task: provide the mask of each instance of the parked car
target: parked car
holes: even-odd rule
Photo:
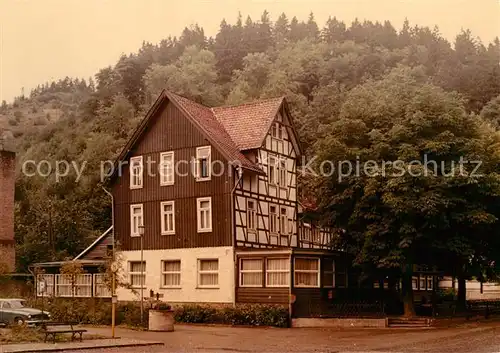
[[[0,299],[0,324],[9,325],[28,325],[30,326],[38,324],[44,321],[50,320],[50,314],[49,312],[25,306],[25,301],[22,299],[12,299]]]

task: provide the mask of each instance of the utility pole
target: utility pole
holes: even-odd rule
[[[112,279],[111,287],[112,307],[112,323],[111,332],[112,338],[115,338],[115,330],[116,304],[117,300],[116,293],[116,273],[118,270],[116,262],[115,264],[116,259],[115,254],[115,248],[114,215],[114,198],[112,194],[106,188],[102,187],[105,193],[111,198],[112,220],[112,261],[111,265]]]
[[[144,272],[143,248],[144,228],[145,228],[143,224],[142,224],[138,227],[139,229],[140,241],[140,253],[141,275],[140,279],[141,277],[140,285],[141,283],[140,292],[140,297],[141,295],[140,301],[141,327],[144,327],[144,321],[143,323],[144,317],[144,287],[145,283]]]

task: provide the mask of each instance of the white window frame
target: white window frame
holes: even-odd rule
[[[289,236],[290,232],[288,228],[289,224],[288,212],[288,208],[283,206],[282,205],[279,209],[279,227],[280,235],[285,236]],[[283,211],[284,209],[285,213],[283,215]]]
[[[269,230],[270,234],[276,235],[279,234],[280,229],[279,228],[280,224],[279,223],[279,209],[277,205],[275,205],[269,204]],[[275,211],[277,212],[272,213],[270,209],[274,207]],[[274,223],[274,231],[272,226]]]
[[[277,139],[275,140],[283,141],[284,139],[283,127],[285,127],[277,121],[273,122],[273,123],[271,127],[271,134],[272,138]]]
[[[268,180],[269,184],[273,185],[277,185],[279,180],[279,167],[277,161],[278,161],[277,157],[273,155],[269,155],[268,158]],[[272,173],[271,175],[271,171],[272,169]]]
[[[250,232],[256,232],[257,230],[257,200],[251,199],[247,199],[247,230]],[[249,205],[252,201],[254,205],[254,208],[250,208]],[[250,227],[250,223],[252,223],[252,227]]]
[[[263,282],[262,278],[264,270],[264,259],[262,258],[240,258],[239,261],[239,286],[242,287],[250,287],[259,288],[263,287]],[[247,274],[245,273],[260,273],[260,284],[258,285],[244,285],[243,282],[243,274]],[[242,262],[246,260],[254,260],[252,261],[259,260],[261,263],[261,270],[243,270]]]
[[[77,274],[79,275],[75,275],[74,282],[75,282],[74,287],[74,296],[77,297],[92,297],[92,281],[93,275],[91,274]]]
[[[182,280],[182,263],[180,259],[165,259],[161,261],[161,283],[160,288],[181,288]],[[164,280],[164,276],[169,274],[174,275],[179,275],[179,285],[166,285]],[[179,264],[179,271],[165,271],[164,268],[164,263],[167,262],[178,262]]]
[[[197,198],[197,229],[198,233],[212,232],[212,225],[213,221],[212,210],[212,198],[210,197],[204,197],[200,198]],[[207,218],[210,222],[209,227],[202,228],[201,225],[201,211],[206,212],[206,210],[202,210],[201,207],[201,203],[207,201],[209,202],[208,215],[210,216]]]
[[[106,282],[105,278],[106,274],[102,273],[97,273],[93,275],[93,285],[94,283],[93,293],[94,297],[111,297],[111,292]]]
[[[321,277],[320,279],[321,271],[321,265],[320,258],[299,256],[294,258],[294,274],[293,279],[295,288],[319,288],[321,283]],[[317,285],[298,285],[296,282],[296,274],[299,273],[316,273],[317,271]],[[316,260],[318,264],[318,270],[297,270],[296,267],[296,260],[298,259],[303,259]]]
[[[433,276],[426,276],[426,290],[429,291],[433,291]]]
[[[174,185],[174,181],[175,175],[174,170],[175,160],[175,156],[173,150],[168,152],[164,152],[160,154],[160,174],[159,172],[160,178],[160,186],[165,186]],[[167,167],[167,164],[170,164],[170,168]],[[167,169],[170,173],[165,173]],[[166,160],[170,160],[170,162],[166,162]]]
[[[130,158],[129,172],[130,176],[130,183],[129,185],[130,189],[139,189],[143,187],[143,174],[144,170],[143,161],[143,156],[136,156]],[[138,166],[139,170],[136,176],[135,167],[137,162],[140,164]],[[135,177],[137,177],[137,185],[135,182]]]
[[[143,204],[131,204],[130,207],[130,236],[133,237],[140,237],[139,230],[134,231],[134,214],[133,210],[136,208],[140,208],[140,222],[138,222],[138,228],[140,225],[144,225],[144,213]]]
[[[160,203],[161,228],[161,234],[164,235],[174,235],[175,233],[175,201],[165,201]],[[167,229],[166,219],[168,214],[172,214],[172,229]],[[169,205],[173,208],[170,212],[165,212],[165,206]]]
[[[218,258],[201,258],[203,259],[198,259],[197,264],[198,262],[197,273],[197,287],[200,288],[219,288],[220,286],[220,277],[219,273],[220,267],[220,262]],[[201,276],[204,274],[217,274],[217,285],[202,285],[201,282]],[[201,268],[201,262],[203,261],[217,261],[218,265],[218,270],[206,270],[202,271]]]
[[[206,181],[211,180],[212,171],[211,170],[211,146],[202,146],[196,148],[196,156],[195,167],[196,181]],[[206,155],[207,159],[207,168],[208,176],[206,177],[201,177],[201,164],[200,160]],[[208,150],[208,154],[202,153],[207,150]]]
[[[279,160],[279,166],[278,170],[279,176],[279,180],[278,180],[280,187],[285,188],[289,187],[288,186],[287,184],[288,180],[287,160],[283,158]]]
[[[281,287],[280,288],[291,286],[290,285],[290,259],[285,257],[271,257],[266,259],[265,277],[266,287],[273,288]],[[286,273],[288,281],[287,279],[288,284],[284,285],[278,285],[274,284],[274,285],[269,284],[268,275],[268,273]],[[285,260],[288,266],[288,270],[269,270],[268,261],[270,260]]]
[[[412,276],[412,289],[415,290],[419,290],[419,277],[417,276]]]
[[[133,272],[131,271],[132,265],[132,263],[141,263],[141,261],[139,260],[131,260],[129,261],[128,262],[128,277],[131,288],[136,288],[140,289],[141,287],[140,285],[133,285],[132,282],[132,275],[141,276],[141,271],[137,272]],[[144,271],[142,273],[143,280],[142,287],[144,289],[146,288],[146,275],[147,265],[145,260],[143,261],[142,262],[144,267]]]
[[[43,296],[47,297],[56,295],[55,294],[55,285],[54,287],[55,275],[53,274],[38,274],[36,280],[37,284],[36,288],[37,292],[37,296]],[[41,290],[41,282],[45,282],[45,292],[44,294]]]
[[[58,297],[73,297],[74,295],[73,289],[72,286],[72,276],[67,274],[56,274],[55,277],[55,286],[56,284],[55,292],[55,296]]]

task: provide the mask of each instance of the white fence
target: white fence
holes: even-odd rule
[[[110,297],[111,295],[110,291],[106,284],[104,274],[81,274],[74,277],[70,275],[58,274],[42,274],[37,276],[36,282],[37,296],[64,297]]]

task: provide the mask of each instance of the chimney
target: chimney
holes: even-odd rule
[[[14,228],[14,199],[15,177],[15,153],[11,151],[6,150],[0,140],[0,262],[5,263],[11,272],[15,272],[15,251]]]

